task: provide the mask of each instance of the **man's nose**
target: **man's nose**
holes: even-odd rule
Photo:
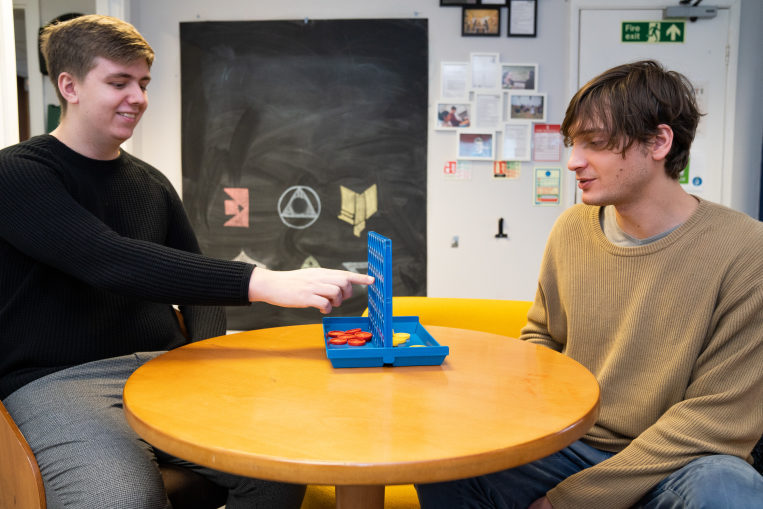
[[[573,145],[568,161],[567,166],[570,171],[576,171],[584,167],[587,163],[582,150],[574,145]]]
[[[128,100],[132,104],[143,104],[147,102],[146,91],[137,83],[130,86]]]

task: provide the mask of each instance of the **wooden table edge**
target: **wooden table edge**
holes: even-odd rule
[[[157,431],[130,412],[129,397],[124,400],[125,417],[131,427],[150,444],[161,444],[162,451],[204,466],[239,475],[289,483],[341,486],[386,485],[439,482],[488,474],[532,462],[565,448],[584,435],[595,422],[598,415],[599,400],[577,421],[553,435],[554,441],[547,437],[512,447],[512,454],[504,454],[502,449],[474,455],[417,462],[415,479],[412,479],[410,464],[405,474],[399,474],[399,463],[359,466],[355,464],[348,464],[323,462],[285,461],[281,458],[269,460],[263,457],[256,458],[260,465],[268,464],[267,468],[258,467],[253,469],[253,455],[246,453],[237,454],[228,450],[216,454],[213,450],[201,451],[191,443]],[[454,464],[458,464],[458,476],[454,477],[452,473]],[[343,477],[350,478],[352,482],[336,482]]]

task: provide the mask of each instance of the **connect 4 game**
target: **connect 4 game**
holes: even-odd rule
[[[368,274],[375,278],[374,284],[368,287],[368,317],[327,317],[323,319],[324,340],[328,357],[334,368],[357,367],[432,365],[440,365],[449,352],[449,348],[438,343],[419,322],[418,316],[393,317],[392,300],[392,255],[391,240],[375,232],[368,232]]]

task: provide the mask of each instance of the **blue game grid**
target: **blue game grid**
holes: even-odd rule
[[[393,317],[392,304],[392,244],[390,239],[375,232],[368,232],[368,274],[375,278],[374,283],[368,287],[368,317],[323,317],[324,340],[327,356],[335,368],[386,366],[405,366],[440,365],[449,352],[449,348],[438,343],[419,322],[418,316]],[[358,328],[372,333],[372,340],[364,346],[333,345],[328,342],[328,331],[333,330],[346,330]],[[407,346],[394,347],[393,332],[402,332],[410,335]]]
[[[368,232],[368,274],[375,278],[375,283],[368,288],[368,305],[370,326],[375,346],[392,347],[392,321],[392,277],[391,264],[384,261],[392,259],[391,239],[385,237],[375,232]]]

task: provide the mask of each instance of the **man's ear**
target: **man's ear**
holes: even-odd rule
[[[63,98],[69,103],[74,104],[78,103],[78,87],[75,79],[69,72],[63,72],[59,74],[57,83],[60,92]]]
[[[673,136],[673,132],[671,127],[665,124],[661,124],[657,126],[657,133],[652,140],[651,151],[652,157],[656,160],[663,160],[666,158],[672,147]]]

